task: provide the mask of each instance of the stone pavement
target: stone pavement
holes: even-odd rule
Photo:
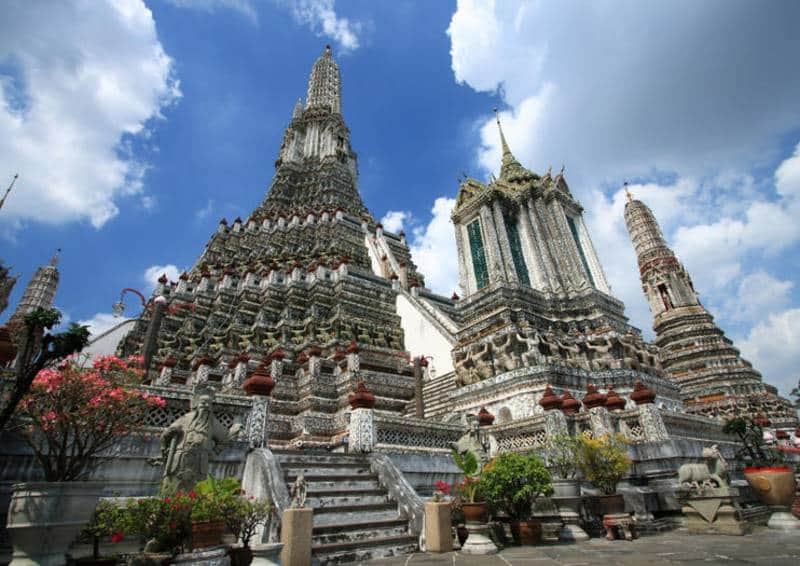
[[[583,543],[542,545],[526,547],[508,547],[496,555],[480,557],[463,555],[458,552],[439,554],[418,553],[366,562],[371,566],[575,566],[581,565],[624,566],[644,565],[649,566],[664,566],[678,564],[705,564],[736,565],[759,564],[774,566],[800,566],[800,531],[792,533],[779,532],[759,527],[746,536],[702,535],[691,535],[680,530],[658,535],[644,536],[632,542],[620,541],[608,541],[603,538],[594,538]]]

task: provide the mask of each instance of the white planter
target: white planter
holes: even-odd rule
[[[13,559],[9,566],[60,566],[66,563],[65,553],[85,524],[89,522],[105,485],[103,482],[37,482],[14,484],[8,513],[7,528],[13,547]]]
[[[280,558],[281,551],[283,547],[283,543],[273,543],[269,544],[262,544],[250,546],[253,556],[253,561],[251,562],[251,566],[280,566],[281,563]]]

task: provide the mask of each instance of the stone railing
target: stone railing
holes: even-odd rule
[[[503,424],[486,427],[485,431],[496,438],[498,452],[532,452],[543,448],[548,435],[546,424],[546,416],[541,414]]]
[[[735,437],[726,434],[722,432],[723,423],[719,421],[705,417],[669,411],[662,410],[661,415],[667,432],[670,437],[726,442],[736,442]]]
[[[149,431],[154,432],[167,427],[178,418],[190,411],[191,390],[181,387],[159,386],[141,386],[142,390],[162,398],[168,403],[162,408],[154,407],[149,410],[142,427]],[[216,394],[214,404],[214,414],[225,427],[230,427],[236,422],[244,424],[252,407],[252,401],[249,397]]]
[[[627,440],[632,443],[640,443],[648,441],[647,431],[640,418],[640,413],[638,408],[614,413],[613,415],[616,421],[616,431],[624,435]]]
[[[460,424],[452,424],[433,422],[407,416],[397,416],[379,413],[375,413],[374,417],[376,437],[375,449],[379,451],[418,451],[449,452],[451,444],[457,441],[465,433],[465,427]]]

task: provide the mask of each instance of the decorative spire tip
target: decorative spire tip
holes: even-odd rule
[[[624,183],[624,188],[628,202],[632,202],[633,198],[628,188],[628,183],[626,180]]]

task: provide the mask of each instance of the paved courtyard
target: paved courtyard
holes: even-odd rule
[[[778,532],[761,527],[746,536],[692,535],[679,531],[659,535],[645,536],[631,542],[621,541],[608,541],[599,537],[577,544],[556,544],[525,547],[510,547],[493,556],[478,557],[463,555],[458,552],[443,554],[416,553],[412,555],[375,560],[367,563],[372,566],[452,566],[460,565],[479,566],[514,566],[645,565],[649,566],[683,564],[716,564],[729,565],[762,564],[772,566],[800,566],[800,531],[793,533]]]

